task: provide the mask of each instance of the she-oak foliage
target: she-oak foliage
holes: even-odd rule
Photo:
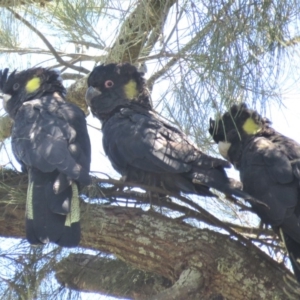
[[[152,1],[52,1],[32,3],[2,2],[0,34],[3,67],[22,70],[40,63],[45,67],[55,67],[62,70],[62,77],[68,87],[67,99],[85,109],[86,76],[96,64],[130,62],[139,67],[148,67],[147,82],[155,101],[154,107],[197,143],[202,152],[212,151],[212,142],[207,134],[209,117],[219,114],[232,104],[243,101],[254,107],[260,103],[264,109],[282,98],[281,89],[284,76],[293,73],[299,34],[295,25],[299,20],[299,3],[294,1],[249,1],[245,2],[227,1]],[[57,275],[60,283],[81,291],[96,291],[92,286],[94,277],[99,279],[97,292],[137,299],[148,297],[163,299],[176,295],[177,299],[210,299],[215,297],[231,299],[286,299],[283,289],[287,290],[290,299],[298,299],[294,289],[287,286],[282,276],[288,271],[255,247],[267,249],[271,257],[281,260],[284,249],[268,228],[260,229],[251,222],[252,216],[246,203],[189,197],[172,193],[165,199],[160,199],[161,189],[131,182],[123,182],[94,172],[91,185],[82,192],[82,238],[80,251],[91,249],[112,254],[130,264],[129,272],[133,266],[137,272],[148,271],[147,289],[135,290],[130,281],[140,282],[130,277],[121,293],[115,286],[112,274],[111,286],[103,279],[102,268],[94,269],[87,281],[86,276],[94,259],[78,257],[71,260],[62,259],[57,267],[57,274],[65,274],[65,278]],[[48,292],[54,297],[67,297],[68,289],[62,289],[48,280],[55,259],[65,258],[66,251],[59,255],[56,251],[28,251],[20,247],[11,252],[28,259],[23,263],[11,255],[15,265],[11,270],[12,278],[1,285],[7,299],[22,295],[37,297]],[[26,177],[2,166],[3,178],[0,190],[2,216],[0,234],[6,237],[24,237],[23,227],[26,184]],[[76,274],[68,267],[75,264],[79,267]],[[4,133],[2,139],[4,148],[8,134]],[[163,276],[157,279],[153,273]],[[112,205],[103,208],[103,203]],[[34,264],[33,259],[41,264]]]

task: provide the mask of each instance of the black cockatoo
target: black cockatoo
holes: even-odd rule
[[[209,131],[216,143],[218,143],[220,154],[234,165],[236,169],[240,171],[240,178],[243,184],[243,190],[260,201],[266,204],[265,206],[252,203],[253,209],[264,223],[271,225],[284,241],[298,282],[300,282],[300,263],[299,265],[300,254],[300,145],[295,141],[281,134],[271,127],[271,123],[268,119],[261,116],[255,111],[248,108],[244,103],[240,105],[234,105],[218,121],[210,120],[210,126]]]
[[[26,232],[27,240],[32,244],[44,244],[48,242],[53,242],[61,246],[70,247],[78,245],[80,238],[80,216],[78,192],[80,185],[87,185],[91,181],[89,176],[91,153],[91,148],[84,113],[76,106],[65,101],[66,92],[58,71],[44,68],[32,68],[21,72],[14,71],[8,77],[8,69],[0,70],[0,88],[3,94],[4,108],[14,121],[11,134],[12,149],[17,161],[22,165],[22,170],[28,172],[29,179],[26,206]]]
[[[227,161],[209,156],[201,152],[197,147],[192,144],[182,132],[162,119],[152,110],[149,92],[148,92],[143,74],[137,71],[136,67],[128,63],[114,64],[101,65],[95,68],[88,77],[88,89],[86,93],[86,100],[92,112],[102,123],[103,143],[104,150],[114,168],[127,180],[155,186],[173,192],[179,192],[209,196],[214,196],[210,188],[218,190],[227,195],[248,198],[252,198],[240,190],[240,183],[227,177],[225,169],[231,166]]]

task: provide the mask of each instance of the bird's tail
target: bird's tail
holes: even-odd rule
[[[58,175],[58,172],[44,173],[36,169],[29,169],[29,179],[27,195],[26,210],[26,232],[27,240],[32,244],[44,244],[49,242],[53,242],[64,247],[73,247],[78,245],[80,240],[80,222],[79,224],[80,214],[77,183],[73,182],[62,191],[56,194],[53,186]]]
[[[300,246],[299,242],[296,241],[286,234],[280,229],[280,235],[284,242],[286,248],[289,255],[290,260],[294,273],[296,279],[299,284],[300,282]]]

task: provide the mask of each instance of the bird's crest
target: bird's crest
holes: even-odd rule
[[[5,70],[0,70],[0,91],[3,91],[3,88],[7,81],[8,73],[9,69],[7,68],[3,69]]]

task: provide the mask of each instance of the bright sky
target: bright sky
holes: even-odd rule
[[[285,93],[283,103],[287,108],[281,107],[274,103],[267,111],[266,115],[273,123],[274,128],[283,134],[292,138],[300,143],[300,89],[297,85],[292,88],[289,87],[288,93]],[[109,161],[105,157],[102,147],[102,137],[101,132],[91,127],[88,128],[92,143],[92,164],[91,171],[104,171],[111,175],[114,174],[116,178],[120,176],[113,170]],[[28,62],[23,59],[26,57],[19,55],[12,55],[8,58],[7,56],[0,56],[0,62],[2,67],[10,66],[13,68],[17,68],[20,70],[24,69],[28,66]],[[106,297],[95,294],[82,293],[82,299],[87,300],[113,299],[115,298]],[[87,119],[89,124],[96,127],[100,127],[100,122],[90,115]],[[0,154],[0,159],[3,163],[6,159],[6,156],[2,151]],[[41,56],[37,56],[36,62],[42,62],[45,58]],[[42,49],[46,47],[37,40],[37,45],[41,46]],[[70,50],[70,46],[64,48],[74,53],[74,48]],[[150,78],[150,71],[146,75]],[[6,247],[5,243],[0,243]],[[236,172],[234,176],[238,176]]]

